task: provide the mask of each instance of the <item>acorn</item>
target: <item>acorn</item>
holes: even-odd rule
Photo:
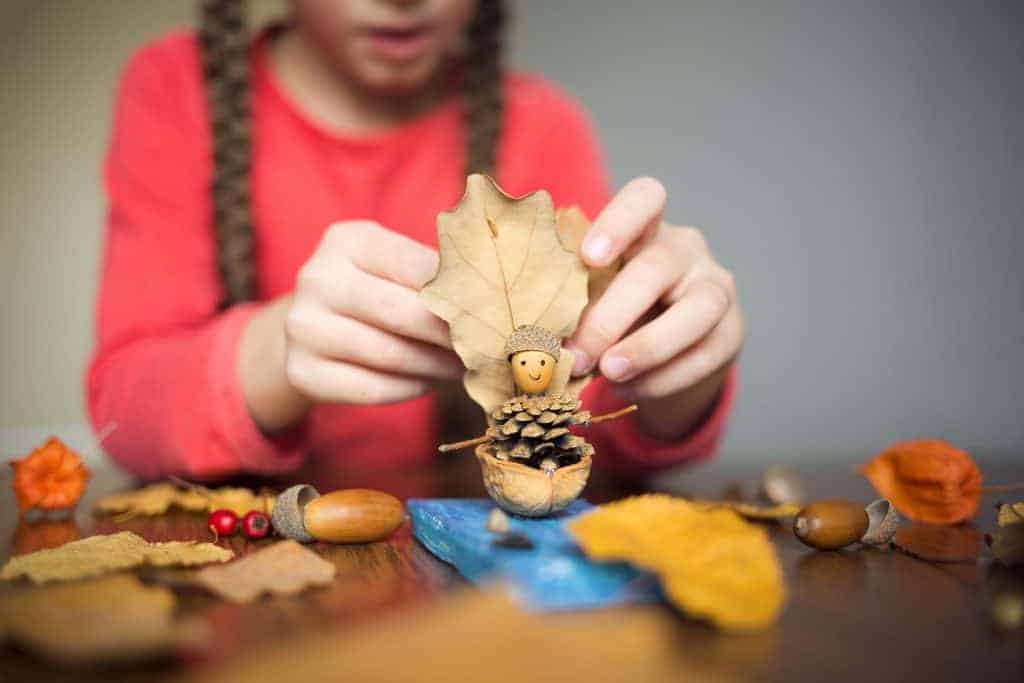
[[[273,525],[280,535],[302,542],[321,541],[336,543],[361,543],[377,541],[387,537],[404,521],[405,515],[404,507],[398,499],[383,492],[367,489],[344,489],[321,495],[312,486],[300,485],[288,489],[279,496],[274,508]]]
[[[869,518],[864,508],[852,502],[839,499],[832,499],[813,503],[806,507],[794,518],[793,532],[799,540],[810,547],[821,550],[833,550],[842,548],[861,539],[869,528]]]
[[[866,506],[865,511],[868,515],[869,523],[866,533],[860,538],[860,542],[867,545],[882,545],[891,541],[900,525],[900,518],[893,505],[886,499],[878,499]]]

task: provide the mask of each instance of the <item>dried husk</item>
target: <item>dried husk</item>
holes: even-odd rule
[[[592,458],[588,453],[578,463],[558,468],[549,472],[508,461],[500,460],[494,456],[493,444],[482,444],[475,449],[476,456],[480,464],[486,489],[494,501],[505,511],[527,517],[541,517],[563,509],[579,496],[586,484],[591,470]]]
[[[980,501],[982,476],[969,454],[947,442],[935,439],[921,439],[894,444],[862,467],[862,471],[879,494],[890,501],[902,515],[919,522],[942,525],[952,525],[971,519],[976,515]]]
[[[21,515],[30,509],[48,510],[66,510],[75,507],[84,493],[90,473],[79,456],[56,437],[51,437],[48,441],[22,459],[9,461],[14,473],[12,485]]]
[[[867,532],[861,537],[860,542],[867,545],[882,545],[890,542],[898,530],[900,523],[900,518],[894,507],[887,499],[877,499],[864,508],[868,516],[869,524]]]

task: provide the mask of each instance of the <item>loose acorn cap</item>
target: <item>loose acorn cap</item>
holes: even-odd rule
[[[866,506],[864,511],[868,514],[869,525],[866,533],[861,537],[860,542],[869,545],[882,545],[891,541],[900,525],[900,518],[893,505],[886,499],[878,499]]]
[[[804,491],[802,482],[799,476],[792,468],[782,465],[773,465],[764,470],[761,481],[761,491],[766,499],[776,505],[791,504],[802,505],[804,498]]]
[[[310,543],[315,540],[306,530],[304,522],[304,509],[306,505],[320,496],[319,492],[313,487],[309,485],[296,485],[287,489],[277,497],[272,514],[272,523],[274,528],[279,535],[304,543]]]

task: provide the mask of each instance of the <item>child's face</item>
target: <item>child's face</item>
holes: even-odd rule
[[[455,50],[476,8],[476,0],[291,0],[294,16],[300,28],[311,37],[340,73],[368,91],[391,94],[408,94],[422,87],[436,74],[446,55]]]
[[[553,379],[556,360],[544,351],[520,351],[511,357],[510,362],[514,381],[520,391],[529,394],[537,394],[547,391]]]

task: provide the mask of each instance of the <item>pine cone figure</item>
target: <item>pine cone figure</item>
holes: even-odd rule
[[[581,402],[569,396],[521,395],[504,402],[503,407],[492,412],[491,417],[494,423],[486,432],[495,449],[494,456],[501,460],[509,460],[550,472],[560,467],[577,463],[584,457],[594,453],[594,447],[582,437],[571,433],[569,427],[575,425],[588,425],[591,419],[591,412],[579,410]]]

